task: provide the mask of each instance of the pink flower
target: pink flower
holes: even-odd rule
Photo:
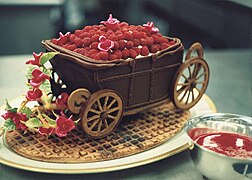
[[[42,95],[42,91],[39,89],[32,89],[34,90],[29,90],[26,95],[26,98],[30,101],[39,101]]]
[[[60,37],[57,39],[57,43],[60,44],[65,44],[68,40],[69,37],[71,33],[69,32],[68,31],[65,35],[61,32],[59,32]]]
[[[57,98],[56,103],[57,105],[63,107],[67,108],[67,103],[69,96],[67,93],[63,93]]]
[[[152,33],[156,33],[160,31],[159,30],[157,27],[154,27],[154,23],[152,22],[146,22],[148,23],[143,25],[145,28],[146,32]]]
[[[13,116],[12,120],[14,123],[16,127],[16,129],[26,130],[27,128],[27,126],[20,121],[24,121],[24,122],[28,120],[26,115],[19,112],[20,113],[16,113],[14,117]]]
[[[66,136],[68,132],[75,128],[75,125],[72,119],[71,118],[71,117],[67,119],[65,116],[59,116],[56,120],[56,124],[57,126],[55,130],[56,134],[60,137],[62,137]]]
[[[9,119],[13,119],[13,117],[14,117],[16,113],[9,111],[8,110],[5,114],[1,115],[5,120]]]
[[[99,42],[98,46],[98,50],[99,49],[102,51],[108,51],[114,47],[114,42],[108,39],[106,39],[106,37],[102,35],[102,36],[99,37],[100,44]]]
[[[42,135],[50,135],[54,133],[55,129],[51,127],[47,128],[41,127],[39,127],[38,132]]]
[[[31,86],[34,86],[32,87],[37,88],[47,79],[49,80],[50,78],[48,75],[44,74],[41,70],[37,69],[34,69],[32,72],[33,77],[30,82]]]
[[[112,14],[110,14],[108,19],[106,20],[108,21],[101,21],[100,23],[105,25],[107,28],[107,29],[112,30],[113,30],[117,27],[120,22],[118,19],[112,17]]]
[[[24,64],[30,64],[40,66],[40,57],[45,53],[41,52],[38,54],[37,54],[34,52],[33,51],[34,60],[29,60]]]

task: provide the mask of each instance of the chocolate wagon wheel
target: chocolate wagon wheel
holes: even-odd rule
[[[204,93],[207,87],[209,79],[209,68],[205,60],[204,60],[200,58],[195,58],[188,60],[183,63],[178,70],[173,82],[172,87],[171,99],[176,107],[186,110],[194,106],[200,99]]]
[[[71,93],[68,99],[68,102],[67,102],[69,110],[74,113],[78,114],[79,113],[81,108],[81,104],[83,104],[88,98],[91,94],[90,93],[87,89],[83,88],[79,89],[77,89]]]
[[[114,91],[106,89],[102,89],[92,94],[85,104],[84,103],[83,108],[81,114],[81,124],[84,131],[89,135],[93,137],[101,137],[105,136],[114,130],[119,123],[123,113],[123,103],[121,97]]]

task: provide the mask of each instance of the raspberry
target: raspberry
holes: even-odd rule
[[[113,41],[117,41],[119,39],[114,35],[116,34],[112,34],[108,36],[108,39]]]
[[[62,45],[63,48],[67,49],[68,45],[66,44]]]
[[[121,33],[119,34],[117,34],[117,39],[119,40],[123,40],[124,39],[124,35]]]
[[[73,34],[70,34],[69,39],[70,42],[74,43],[74,39],[78,37],[77,36]]]
[[[126,42],[125,44],[124,40],[120,40],[118,41],[119,45],[119,49],[121,50],[125,48],[126,46]]]
[[[140,35],[139,32],[135,31],[132,33],[133,38],[136,39],[140,39]]]
[[[98,53],[94,55],[93,58],[93,59],[100,60],[101,58],[100,57],[100,53]]]
[[[151,37],[147,37],[146,40],[148,46],[152,46],[154,42],[153,38]]]
[[[140,32],[139,34],[140,38],[146,38],[147,36],[145,32]]]
[[[86,56],[86,55],[88,51],[87,50],[83,48],[79,48],[77,52],[80,54],[81,54],[85,56]]]
[[[143,46],[141,50],[141,53],[139,53],[143,56],[147,56],[149,54],[149,50],[147,46]]]
[[[174,45],[175,44],[175,40],[174,42],[173,40],[169,42],[170,45]]]
[[[83,43],[82,39],[77,37],[77,38],[74,39],[74,44],[78,47],[82,47]]]
[[[134,45],[132,41],[128,41],[126,44],[126,47],[129,49],[131,49]]]
[[[78,47],[74,44],[70,44],[67,46],[67,50],[68,49],[72,51],[73,51]]]
[[[88,33],[86,32],[82,32],[84,33],[81,33],[79,37],[82,39],[85,39],[83,38],[88,37]]]
[[[130,41],[133,40],[133,36],[132,35],[130,32],[126,32],[125,31],[124,36],[125,39]]]
[[[162,42],[165,43],[169,43],[169,40],[166,38],[164,36]]]
[[[123,27],[128,27],[129,24],[125,22],[122,22],[118,25],[122,28]]]
[[[113,54],[117,56],[117,59],[121,59],[122,57],[122,52],[120,50],[116,50],[116,52],[115,50]]]
[[[88,37],[87,37],[83,39],[83,45],[85,46],[89,46],[91,43],[91,39]]]
[[[57,45],[58,43],[57,39],[55,38],[51,40],[52,43]]]
[[[119,50],[119,43],[115,41],[114,40],[114,45],[113,49],[117,50],[118,48]]]
[[[135,57],[136,59],[137,53],[135,50],[131,49],[129,51],[130,57],[134,59]]]
[[[94,43],[91,43],[90,47],[92,48],[90,49],[98,49],[98,44],[100,43],[96,42],[92,42]]]
[[[170,45],[167,43],[163,43],[160,45],[160,49],[163,50],[169,47]]]
[[[94,58],[95,55],[99,53],[99,51],[94,49],[91,49],[87,54],[89,57]]]
[[[128,49],[123,49],[122,52],[122,57],[123,59],[127,59],[128,58],[130,54]]]
[[[159,47],[155,44],[151,46],[150,51],[152,53],[157,53],[155,52],[159,51]]]
[[[117,59],[117,56],[114,54],[109,54],[109,60],[113,60]]]
[[[92,28],[92,26],[85,26],[85,28],[83,30],[86,32],[90,31]]]
[[[75,30],[74,34],[77,36],[80,36],[82,32],[82,30]]]
[[[98,42],[99,40],[99,36],[100,35],[96,34],[92,36],[91,39],[92,42]]]
[[[107,60],[108,58],[108,52],[102,51],[100,53],[99,51],[100,57],[100,59],[103,60]]]
[[[157,34],[152,34],[151,36],[154,40],[155,43],[162,43],[163,42],[163,38],[160,34],[156,33]]]
[[[107,33],[107,37],[111,35],[114,35],[114,32],[112,30],[108,30]]]
[[[140,49],[136,47],[133,48],[136,52],[138,56],[141,52],[141,49]]]
[[[136,47],[140,45],[140,40],[138,39],[133,39],[133,43],[135,47]]]
[[[141,45],[143,46],[147,45],[147,43],[146,39],[141,39],[140,42]]]

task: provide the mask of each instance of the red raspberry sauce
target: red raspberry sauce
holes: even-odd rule
[[[226,155],[231,157],[242,158],[247,158],[252,159],[252,138],[247,136],[234,133],[224,132],[215,132],[212,130],[204,128],[195,128],[189,132],[189,136],[199,145],[204,147],[215,152]]]

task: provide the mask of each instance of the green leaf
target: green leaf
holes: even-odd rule
[[[40,65],[43,65],[44,64],[51,59],[56,55],[60,53],[58,52],[47,52],[49,53],[44,53],[40,58]]]
[[[47,120],[49,124],[54,126],[55,124],[56,126],[56,121],[45,114],[42,114],[43,117]]]
[[[6,119],[8,120],[5,120],[4,126],[4,130],[11,131],[9,130],[14,130],[16,128],[14,122],[10,119]]]
[[[21,111],[21,113],[26,114],[26,115],[29,120],[31,113],[32,115],[32,111],[29,107],[25,106],[24,106]]]
[[[51,93],[51,85],[49,80],[45,80],[39,87],[39,89],[47,94]]]
[[[32,79],[33,77],[32,73],[33,71],[36,67],[37,66],[30,65],[29,64],[25,75],[27,79]]]
[[[30,118],[28,121],[24,122],[23,122],[26,126],[30,128],[35,128],[43,126],[42,125],[42,124],[39,119],[34,117],[35,118]]]
[[[15,108],[11,107],[7,99],[6,100],[6,105],[5,110],[8,111],[15,113],[17,113],[17,109],[19,108]]]
[[[51,76],[52,74],[52,70],[48,69],[44,67],[40,68],[40,70],[45,74]]]

